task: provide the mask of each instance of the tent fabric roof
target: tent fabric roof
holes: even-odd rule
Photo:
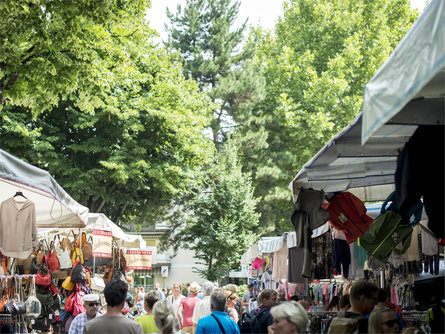
[[[280,237],[274,237],[261,240],[258,243],[258,249],[260,253],[272,253],[277,251],[282,248],[283,244],[283,239],[280,235]]]
[[[365,87],[363,106],[363,119],[361,140],[364,144],[387,122],[416,124],[443,124],[444,116],[445,68],[445,1],[437,0],[431,2],[397,46],[387,60]],[[397,119],[393,119],[397,114]]]
[[[0,202],[12,197],[19,189],[30,200],[35,203],[36,213],[36,221],[38,227],[84,227],[88,218],[89,209],[81,205],[69,196],[66,192],[47,171],[36,167],[27,163],[0,149]]]
[[[348,126],[335,136],[309,161],[305,164],[289,185],[296,201],[300,188],[310,188],[332,192],[349,190],[363,201],[380,201],[385,199],[394,188],[394,176],[399,152],[415,131],[419,125],[444,124],[445,106],[445,1],[433,0],[407,33],[388,59],[366,86],[364,95],[363,110]]]
[[[113,222],[105,215],[101,213],[89,213],[87,225],[81,229],[81,232],[89,233],[93,233],[93,229],[101,229],[105,230],[112,231],[112,237],[117,243],[120,247],[129,248],[146,249],[146,243],[142,236],[138,235],[129,234],[125,233],[122,229]],[[58,229],[38,228],[38,235],[49,234],[55,234],[68,235],[71,230],[70,228],[64,229]],[[75,231],[76,234],[79,231]]]

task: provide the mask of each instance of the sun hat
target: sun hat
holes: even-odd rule
[[[200,287],[198,283],[197,282],[193,282],[191,283],[189,288],[190,292],[196,292],[200,290]]]

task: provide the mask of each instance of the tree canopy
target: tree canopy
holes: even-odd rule
[[[292,210],[291,194],[287,186],[294,175],[331,137],[342,129],[360,112],[364,85],[382,64],[415,20],[417,13],[411,10],[409,0],[388,1],[324,0],[314,2],[310,0],[289,0],[284,3],[284,13],[277,24],[274,33],[257,29],[252,30],[253,38],[261,42],[253,62],[258,64],[266,81],[265,97],[256,104],[249,115],[245,115],[248,126],[240,127],[236,134],[242,152],[244,169],[252,173],[256,196],[260,197],[261,226],[271,227],[270,231],[283,232],[292,228],[289,217]]]
[[[218,161],[202,175],[202,184],[194,189],[187,200],[181,204],[182,208],[171,222],[173,234],[167,233],[164,237],[165,241],[164,248],[172,247],[176,250],[181,246],[195,251],[195,257],[200,260],[201,264],[205,265],[205,269],[194,268],[200,275],[213,282],[228,275],[228,271],[239,268],[241,255],[246,251],[247,246],[255,242],[258,237],[253,231],[258,227],[259,215],[256,211],[257,201],[253,195],[253,189],[249,175],[242,172],[242,167],[239,163],[236,146],[228,142],[218,156]]]
[[[171,61],[166,52],[152,43],[152,31],[147,28],[142,15],[135,13],[131,20],[119,22],[105,21],[108,31],[91,27],[98,35],[96,41],[103,57],[78,59],[78,67],[95,69],[97,76],[93,77],[84,73],[70,72],[97,87],[89,92],[77,89],[60,99],[54,101],[55,105],[41,113],[35,110],[36,105],[13,103],[13,98],[3,108],[0,123],[0,139],[3,148],[33,164],[47,169],[73,197],[94,211],[104,212],[115,222],[121,220],[150,224],[159,212],[176,195],[187,188],[187,183],[193,180],[195,171],[209,163],[213,153],[213,147],[210,141],[204,137],[203,129],[210,124],[212,104],[205,94],[199,93],[196,82],[183,78],[181,66]],[[77,31],[79,44],[87,46],[78,52],[89,54],[94,43]],[[42,91],[27,91],[30,100],[40,100]],[[35,74],[38,79],[40,70],[43,84],[47,72],[38,67]],[[64,76],[58,70],[56,77],[63,82]],[[54,84],[46,83],[49,90],[54,89]],[[127,16],[131,11],[123,8]]]

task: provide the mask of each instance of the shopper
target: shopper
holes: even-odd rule
[[[210,297],[214,290],[214,285],[212,282],[208,281],[203,284],[202,289],[204,294],[203,299],[198,302],[195,306],[193,313],[192,319],[193,325],[193,331],[194,333],[199,320],[204,317],[210,315],[211,312],[210,307]]]
[[[193,324],[192,319],[193,313],[195,306],[200,300],[197,296],[200,289],[200,285],[196,282],[192,282],[189,288],[190,296],[182,299],[179,305],[177,316],[180,328],[184,333],[193,333]]]
[[[377,302],[374,308],[374,310],[382,308],[386,308],[388,307],[395,312],[397,318],[399,323],[399,331],[401,331],[402,330],[404,325],[403,320],[401,316],[401,311],[400,314],[395,310],[399,309],[398,306],[392,304],[388,302],[388,295],[385,289],[382,288],[378,290],[377,295]]]
[[[381,307],[374,310],[371,314],[369,319],[368,328],[368,334],[392,333],[399,333],[399,328],[400,320],[396,317],[396,313],[388,307]]]
[[[236,309],[237,297],[236,293],[229,291],[231,290],[226,290],[225,294],[227,299],[227,313],[231,319],[235,321],[235,323],[238,323],[239,319],[239,314],[237,310]]]
[[[164,295],[164,292],[162,290],[161,288],[160,290],[160,285],[159,283],[155,283],[154,286],[154,290],[160,294],[160,298],[163,299],[167,296]]]
[[[107,311],[103,316],[93,319],[85,324],[83,334],[100,334],[104,333],[111,334],[143,334],[142,326],[138,323],[127,318],[122,315],[122,309],[124,305],[128,289],[127,287],[127,283],[115,278],[107,284],[104,290],[105,299],[107,303]]]
[[[158,328],[156,326],[152,312],[155,303],[159,301],[160,297],[159,293],[153,290],[148,292],[144,297],[144,305],[145,315],[142,315],[134,319],[139,323],[140,323],[142,327],[145,334],[158,332]]]
[[[286,296],[286,291],[283,289],[278,289],[277,293],[278,303],[279,304],[280,304],[287,301]]]
[[[357,327],[360,334],[361,333],[368,333],[368,320],[365,316],[372,311],[377,301],[377,294],[378,288],[375,284],[365,280],[360,280],[352,284],[349,299],[350,299],[351,307],[347,312],[338,313],[336,318],[333,318],[329,326],[329,333],[337,332],[340,333],[347,333],[350,327]],[[351,319],[346,321],[343,319]]]
[[[243,313],[246,313],[251,311],[249,308],[250,301],[253,297],[254,299],[253,290],[253,283],[249,283],[247,287],[248,287],[248,291],[243,295],[241,303],[243,308]]]
[[[236,334],[240,333],[238,325],[231,319],[225,311],[226,297],[224,293],[218,291],[214,292],[210,298],[211,306],[211,314],[199,320],[198,324],[196,328],[196,334],[210,334],[217,333]]]
[[[275,334],[302,334],[306,333],[306,329],[309,322],[306,311],[304,309],[300,304],[294,301],[282,303],[272,308],[270,312],[273,318],[273,322],[270,328],[271,332]]]
[[[70,326],[68,334],[82,334],[85,324],[96,317],[102,316],[98,311],[100,306],[99,300],[99,296],[96,294],[88,294],[84,296],[83,295],[82,299],[86,312],[80,314],[75,317]]]
[[[156,302],[153,308],[153,312],[154,318],[156,325],[159,329],[159,334],[173,334],[178,333],[174,327],[175,323],[175,316],[172,304],[168,300],[164,299]]]
[[[350,301],[349,294],[345,294],[340,297],[338,306],[339,312],[346,313],[344,312],[348,312],[351,306]]]
[[[337,296],[333,296],[328,306],[326,307],[326,311],[333,312],[335,312],[339,310],[339,308],[338,306],[340,298]]]
[[[178,311],[180,303],[183,298],[185,298],[181,293],[181,285],[178,283],[174,283],[171,290],[172,294],[168,297],[168,299],[173,306],[174,314],[178,314]],[[178,318],[175,317],[175,328],[178,332],[179,328],[179,323]]]
[[[258,333],[268,333],[268,328],[273,322],[273,318],[269,311],[278,303],[277,298],[277,291],[270,289],[264,289],[260,294],[258,298],[260,306],[250,312],[250,315],[257,317],[258,323],[258,327],[256,331]]]

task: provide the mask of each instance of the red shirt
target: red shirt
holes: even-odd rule
[[[193,326],[192,318],[194,309],[196,304],[200,301],[200,299],[196,297],[186,297],[181,300],[180,304],[183,308],[183,322],[182,326],[185,327],[189,327]]]

